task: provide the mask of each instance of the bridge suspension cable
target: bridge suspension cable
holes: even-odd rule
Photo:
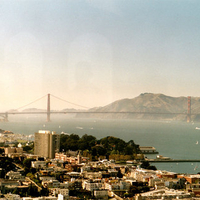
[[[81,107],[87,109],[89,109],[89,107],[84,106],[70,102],[66,100],[62,99],[51,94],[51,96],[57,99],[68,103],[73,105]]]
[[[17,110],[21,109],[34,103],[42,99],[48,95],[45,95],[27,104],[16,109]]]

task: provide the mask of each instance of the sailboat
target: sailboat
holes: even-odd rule
[[[196,145],[198,145],[198,141],[197,140]]]

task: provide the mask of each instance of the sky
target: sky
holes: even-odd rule
[[[0,0],[0,70],[1,74],[0,83],[1,96],[0,101],[0,111],[6,111],[10,109],[17,109],[43,97],[45,97],[28,107],[46,108],[47,100],[44,95],[51,94],[63,100],[61,101],[51,96],[51,109],[94,107],[104,106],[118,100],[126,98],[134,98],[145,92],[154,93],[161,93],[172,97],[185,96],[200,97],[200,0],[86,0]],[[81,107],[73,104],[81,105]]]

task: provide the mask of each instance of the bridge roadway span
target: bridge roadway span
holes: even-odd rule
[[[127,113],[134,114],[154,114],[161,115],[159,114],[172,115],[187,115],[187,113],[163,113],[159,112],[161,113],[149,112],[139,112],[135,111],[131,112],[125,111],[106,111],[108,112],[102,111],[49,111],[51,112],[45,111],[32,111],[34,112],[28,111],[19,112],[15,111],[9,111],[7,112],[0,112],[0,115],[11,114],[48,114],[46,113],[55,114],[73,114],[77,113],[92,114],[113,114],[111,113],[116,114],[129,114]],[[193,115],[198,115],[196,114],[190,114]]]
[[[154,162],[160,163],[161,162],[178,162],[176,163],[181,162],[200,162],[200,159],[148,159],[147,161],[151,163]]]
[[[4,118],[4,121],[8,121],[8,115],[16,115],[33,114],[46,114],[47,116],[47,122],[50,122],[50,115],[53,114],[133,114],[131,115],[138,114],[157,115],[185,115],[189,116],[188,115],[187,113],[165,113],[159,112],[161,113],[147,112],[141,112],[133,111],[135,112],[119,111],[109,111],[105,112],[101,111],[87,111],[89,110],[83,111],[54,111],[48,110],[46,111],[24,111],[18,112],[16,111],[0,112],[0,116]],[[190,114],[190,116],[192,115],[196,115],[194,114]]]

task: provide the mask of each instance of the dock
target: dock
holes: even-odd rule
[[[147,159],[145,160],[151,163],[155,162],[159,163],[164,162],[178,162],[176,163],[181,162],[200,162],[200,159]]]
[[[155,147],[145,146],[141,147],[139,147],[142,154],[158,154],[158,152]]]

